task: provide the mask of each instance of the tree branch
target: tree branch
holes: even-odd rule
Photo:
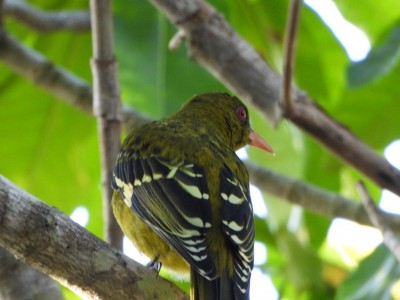
[[[365,208],[374,226],[378,228],[381,232],[383,236],[383,240],[385,244],[390,250],[394,255],[400,263],[400,241],[397,235],[393,231],[392,224],[389,224],[388,220],[386,220],[386,216],[382,214],[382,211],[377,207],[369,194],[365,185],[362,181],[359,181],[356,186],[359,193],[362,199]]]
[[[339,195],[314,186],[310,184],[281,175],[270,170],[259,166],[249,161],[244,161],[250,176],[250,181],[262,191],[270,195],[275,196],[292,204],[298,205],[307,210],[331,219],[338,217],[343,218],[367,225],[374,226],[364,208],[361,204],[353,200],[345,198]],[[397,231],[400,232],[400,216],[384,212],[379,209],[379,213],[384,217],[388,224]]]
[[[281,112],[279,108],[281,80],[280,76],[267,65],[253,48],[236,33],[223,18],[208,4],[199,0],[148,0],[169,18],[171,22],[185,31],[189,46],[189,55],[207,69],[225,84],[254,106],[274,124],[279,120]],[[395,169],[387,160],[377,154],[340,124],[325,113],[309,98],[300,89],[294,89],[295,108],[292,113],[288,113],[286,117],[313,137],[330,151],[365,175],[378,185],[400,195],[400,170]]]
[[[284,58],[283,67],[282,90],[282,103],[285,111],[293,111],[295,108],[293,101],[293,94],[292,81],[295,57],[295,50],[297,35],[298,26],[300,17],[300,13],[302,1],[300,0],[291,0],[287,20],[285,39]]]
[[[188,299],[188,296],[172,283],[160,277],[153,272],[131,260],[108,244],[102,241],[71,220],[64,214],[40,201],[19,188],[0,175],[0,245],[20,259],[42,272],[48,274],[67,287],[86,297],[97,299]]]
[[[122,249],[122,244],[123,234],[113,214],[111,206],[111,200],[113,192],[111,185],[113,170],[119,152],[120,144],[120,130],[121,132],[120,116],[121,104],[119,96],[119,88],[117,72],[117,64],[115,59],[113,43],[113,28],[112,23],[111,0],[91,0],[92,39],[93,43],[93,58],[91,62],[94,86],[93,89],[93,113],[98,122],[98,131],[100,143],[101,164],[102,168],[101,174],[103,195],[103,215],[105,227],[105,239],[111,244],[119,249]]]
[[[43,33],[48,32],[62,30],[85,31],[90,31],[90,17],[88,11],[77,11],[45,12],[34,7],[28,4],[24,1],[12,0],[6,0],[4,7],[4,15],[15,18],[19,22],[35,30]]]
[[[64,299],[60,288],[53,279],[42,273],[34,269],[30,266],[23,262],[18,260],[11,254],[1,247],[0,248],[0,299],[5,300],[32,299],[30,300],[60,300]]]
[[[338,157],[365,175],[379,186],[383,188],[387,189],[400,196],[400,170],[391,165],[384,157],[380,156],[365,144],[346,128],[329,116],[308,97],[297,98],[295,111],[291,114],[287,116],[291,121],[310,135]]]
[[[92,102],[91,98],[92,94],[91,87],[83,80],[66,70],[55,65],[39,53],[32,50],[24,46],[15,39],[4,32],[0,37],[0,59],[14,71],[19,74],[25,77],[36,85],[48,91],[52,94],[61,99],[82,110],[87,112],[91,110]]]
[[[27,48],[16,39],[5,33],[0,31],[0,60],[12,70],[41,88],[68,104],[89,115],[93,115],[92,87],[85,81],[61,67],[54,64],[45,57],[32,49]],[[130,106],[124,105],[121,112],[124,128],[131,128],[150,121],[150,119]]]

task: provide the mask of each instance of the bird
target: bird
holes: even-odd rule
[[[117,221],[124,233],[142,253],[149,257],[152,261],[149,265],[158,269],[162,266],[179,274],[190,274],[191,288],[190,295],[192,300],[232,299],[239,300],[249,299],[250,281],[254,258],[254,224],[253,209],[249,192],[249,176],[246,168],[235,152],[246,145],[254,146],[268,152],[274,153],[270,145],[250,128],[249,113],[247,107],[236,97],[226,93],[214,92],[194,96],[175,113],[163,119],[151,122],[131,131],[123,142],[113,171],[112,186],[114,190],[112,201],[112,208]]]

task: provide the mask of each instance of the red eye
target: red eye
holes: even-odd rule
[[[247,116],[247,113],[245,107],[241,106],[239,107],[238,107],[236,112],[238,117],[242,120],[244,120],[242,121],[246,120]]]

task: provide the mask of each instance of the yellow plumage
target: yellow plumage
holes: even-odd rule
[[[198,95],[191,100],[180,110],[171,116],[160,121],[150,123],[131,132],[123,143],[114,172],[113,187],[115,191],[112,202],[115,216],[123,231],[138,249],[154,261],[178,273],[188,273],[190,268],[192,291],[192,299],[248,299],[250,274],[253,264],[254,230],[253,214],[249,193],[249,182],[247,170],[234,152],[248,143],[268,151],[272,151],[266,143],[250,129],[247,108],[235,97],[220,93]]]
[[[123,232],[128,238],[143,254],[152,259],[158,257],[158,261],[162,263],[162,266],[180,275],[189,275],[189,264],[168,244],[138,217],[132,210],[132,209],[125,204],[118,191],[115,191],[112,199],[112,206],[115,217],[119,224]]]

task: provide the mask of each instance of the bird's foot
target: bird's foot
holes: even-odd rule
[[[158,255],[154,257],[146,266],[151,270],[155,270],[157,273],[157,277],[161,269],[162,265],[162,263],[158,261],[159,257]]]

